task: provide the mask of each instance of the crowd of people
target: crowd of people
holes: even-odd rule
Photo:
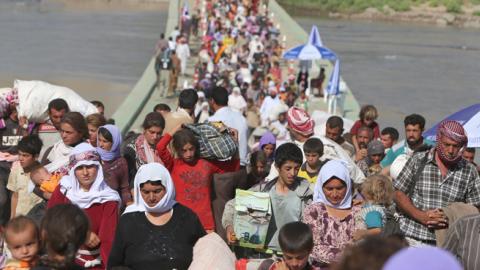
[[[480,239],[477,229],[480,219],[480,184],[479,169],[474,162],[475,149],[467,148],[468,140],[463,125],[454,121],[442,121],[438,128],[436,142],[421,137],[426,124],[421,114],[410,114],[404,118],[405,141],[399,141],[399,131],[391,127],[381,128],[376,121],[380,114],[373,105],[364,105],[351,129],[345,130],[343,117],[331,116],[322,124],[310,118],[307,85],[314,85],[313,95],[322,95],[324,71],[311,81],[305,68],[282,70],[279,31],[260,0],[209,0],[204,10],[197,9],[192,17],[184,10],[181,24],[166,40],[163,34],[157,46],[156,56],[161,58],[167,51],[171,60],[169,94],[178,93],[177,109],[161,102],[146,115],[140,133],[131,132],[123,136],[118,127],[103,116],[104,106],[100,101],[92,101],[99,113],[87,115],[72,111],[64,99],[52,99],[48,105],[48,121],[30,125],[18,117],[15,98],[7,106],[7,116],[0,123],[0,175],[1,269],[229,269],[302,270],[325,269],[351,270],[358,269],[477,269],[480,264]],[[236,190],[267,195],[269,203],[265,238],[238,232],[239,200]],[[192,40],[201,40],[193,87],[180,90],[177,84],[178,75],[186,73],[186,62],[191,52],[188,44]],[[263,247],[252,248],[242,244],[245,240]],[[319,126],[324,126],[325,134],[315,133]],[[253,206],[246,212],[256,212]]]

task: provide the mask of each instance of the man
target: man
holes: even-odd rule
[[[172,50],[171,53],[170,57],[171,63],[171,68],[169,74],[169,84],[167,94],[167,96],[171,95],[175,95],[174,94],[177,88],[178,82],[178,78],[180,74],[181,70],[181,61],[178,57],[175,50]]]
[[[190,54],[190,50],[189,46],[185,37],[180,37],[179,42],[176,47],[176,54],[180,60],[180,69],[181,75],[185,75],[187,64],[188,59],[191,55]]]
[[[397,143],[399,137],[399,133],[398,132],[395,128],[391,127],[385,127],[381,132],[380,138],[382,143],[383,143],[386,153],[393,145]]]
[[[52,146],[61,139],[60,132],[60,124],[62,119],[65,114],[70,111],[68,105],[64,99],[58,98],[50,101],[48,105],[48,109],[49,121],[46,122],[39,125],[38,130],[38,135],[41,140],[44,143],[39,156],[42,157],[46,150]]]
[[[448,221],[441,208],[446,207],[452,203],[459,202],[480,206],[480,179],[475,167],[462,158],[462,149],[467,143],[467,137],[462,126],[457,121],[443,121],[439,126],[437,132],[437,144],[435,148],[414,154],[407,162],[394,183],[395,190],[395,201],[402,214],[400,218],[400,228],[412,245],[430,244],[434,245],[436,241],[434,230],[443,229],[448,226]]]
[[[476,214],[463,217],[458,220],[449,228],[443,248],[444,248],[454,254],[462,264],[465,270],[475,270],[480,269],[480,256],[478,256],[480,249],[480,234],[478,229],[480,226],[480,215]]]
[[[153,112],[157,112],[159,113],[165,118],[167,114],[171,112],[171,109],[169,105],[164,103],[159,103],[154,106]]]
[[[282,103],[278,96],[277,95],[277,91],[275,87],[276,86],[273,86],[269,87],[269,96],[265,97],[265,98],[260,108],[260,111],[262,126],[268,126],[268,118],[271,112],[274,108]]]
[[[214,121],[221,121],[229,127],[237,130],[239,134],[239,150],[240,162],[241,166],[247,166],[247,153],[248,155],[247,136],[248,127],[247,125],[246,118],[239,112],[235,111],[228,107],[228,93],[226,89],[222,87],[216,87],[211,90],[210,96],[207,97],[210,109],[215,113],[207,120],[211,122]]]
[[[465,148],[464,152],[463,153],[463,158],[467,161],[471,163],[476,167],[478,172],[480,173],[480,166],[477,165],[474,161],[476,151],[475,148]]]
[[[301,148],[303,153],[303,146],[306,141],[314,135],[315,122],[311,118],[307,112],[300,108],[292,107],[287,112],[287,128],[290,134],[291,141]],[[350,158],[347,152],[336,143],[328,138],[321,136],[319,138],[321,139],[324,146],[324,153],[320,159],[323,161],[330,159],[342,160],[346,162],[349,170],[351,179],[356,183],[362,183],[364,178],[363,174]],[[278,172],[274,166],[272,166],[269,174],[265,179],[271,180],[278,176]]]
[[[475,148],[465,148],[464,152],[463,153],[463,158],[467,161],[475,165],[476,167],[475,161],[474,163],[475,153]]]
[[[359,148],[355,155],[355,161],[357,162],[367,157],[368,153],[367,148],[368,148],[368,144],[373,140],[374,134],[373,130],[367,126],[363,126],[358,129],[356,139],[357,137],[357,141]]]
[[[196,103],[198,99],[197,92],[193,89],[184,89],[180,94],[178,100],[178,107],[176,111],[172,112],[165,112],[161,115],[164,116],[165,122],[165,127],[163,132],[164,134],[169,133],[180,124],[190,124],[194,123],[194,116],[193,116]]]
[[[425,124],[425,120],[423,116],[416,114],[411,114],[404,119],[405,133],[406,140],[404,145],[397,149],[392,148],[387,152],[385,157],[382,161],[381,164],[384,168],[391,165],[399,155],[403,154],[412,155],[415,150],[419,149],[423,146],[428,145],[434,145],[434,142],[424,139],[422,135],[424,128]]]
[[[338,144],[348,153],[350,157],[354,157],[355,151],[355,150],[354,146],[344,139],[342,135],[344,131],[344,123],[342,118],[338,116],[332,116],[327,119],[326,126],[326,137],[332,140]]]
[[[165,39],[165,37],[164,33],[161,33],[160,36],[160,38],[156,44],[155,51],[155,56],[158,57],[164,50],[168,48],[168,40]]]
[[[239,150],[240,164],[241,168],[239,171],[235,172],[214,175],[213,183],[215,195],[212,204],[217,231],[219,235],[226,239],[226,233],[223,229],[222,222],[222,216],[226,202],[234,198],[236,188],[246,188],[246,178],[247,174],[245,168],[247,164],[247,155],[248,153],[247,138],[248,127],[246,119],[241,113],[234,111],[228,107],[228,93],[226,89],[222,87],[215,87],[207,94],[207,98],[210,109],[215,113],[207,119],[209,122],[222,121],[225,125],[238,131]]]
[[[104,115],[105,106],[104,105],[101,101],[95,100],[94,100],[89,103],[93,104],[97,109],[99,114]]]

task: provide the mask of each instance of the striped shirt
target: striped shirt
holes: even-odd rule
[[[475,270],[480,269],[480,215],[474,215],[472,216],[467,216],[459,219],[449,228],[444,246],[445,249],[456,255],[459,260],[463,265],[465,270]]]
[[[464,160],[459,161],[453,168],[449,169],[446,176],[442,177],[440,170],[437,165],[434,157],[435,153],[434,149],[429,151],[418,153],[410,158],[394,183],[395,189],[404,193],[409,197],[416,208],[422,211],[445,207],[454,202],[463,202],[471,204],[475,206],[480,206],[480,179],[475,167]],[[434,231],[406,215],[400,216],[400,228],[407,236],[423,242],[436,242]],[[419,175],[415,182],[414,176],[419,168],[426,154],[428,155],[424,169]]]

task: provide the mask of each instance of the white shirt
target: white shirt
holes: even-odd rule
[[[240,112],[234,111],[228,107],[222,107],[215,112],[215,114],[208,118],[208,121],[222,121],[225,125],[238,131],[239,146],[240,166],[247,166],[247,155],[248,151],[247,138],[248,127],[246,119]]]
[[[271,112],[275,107],[282,104],[281,100],[280,100],[278,95],[274,98],[270,97],[272,96],[267,96],[264,100],[261,106],[260,111],[262,121],[262,125],[267,125],[268,123],[268,119]]]

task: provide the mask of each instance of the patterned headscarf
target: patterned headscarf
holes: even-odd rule
[[[299,133],[304,136],[308,137],[314,133],[314,128],[315,124],[313,120],[312,120],[307,112],[300,108],[296,107],[293,107],[288,110],[287,115],[288,126],[293,130]]]
[[[73,150],[69,158],[69,168],[71,168],[75,167],[75,165],[81,161],[94,162],[100,162],[100,156],[97,151],[93,148],[93,149],[78,153],[74,153]]]
[[[74,204],[83,209],[85,209],[96,203],[104,203],[110,201],[122,202],[118,193],[118,192],[110,188],[104,180],[104,175],[102,167],[100,164],[100,156],[96,152],[94,147],[86,143],[81,143],[72,150],[70,157],[70,170],[68,174],[63,176],[60,181],[60,187],[63,194]],[[88,166],[93,165],[97,166],[97,173],[96,178],[88,191],[83,191],[75,174],[75,168],[82,166]]]
[[[449,120],[445,120],[439,124],[436,137],[437,142],[436,149],[438,153],[440,158],[445,165],[450,166],[455,164],[459,162],[462,158],[463,148],[467,145],[468,139],[464,129],[462,125],[455,121]],[[455,157],[449,157],[446,153],[440,140],[445,137],[454,141],[462,146],[462,148]]]

